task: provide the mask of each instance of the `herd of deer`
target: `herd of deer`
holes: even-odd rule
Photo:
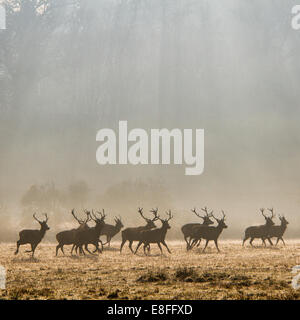
[[[60,232],[56,236],[58,243],[56,247],[56,257],[60,248],[64,255],[64,245],[72,245],[71,256],[75,248],[76,254],[81,254],[85,255],[85,251],[91,254],[102,253],[104,244],[110,246],[111,239],[124,227],[120,217],[115,217],[115,225],[105,223],[105,211],[97,212],[84,210],[85,215],[85,219],[79,219],[75,214],[74,209],[70,212],[79,225],[77,228]],[[171,253],[165,241],[167,230],[171,228],[169,222],[173,217],[170,210],[166,212],[168,218],[162,219],[158,214],[158,208],[150,210],[153,215],[152,219],[144,216],[142,208],[138,208],[139,215],[146,221],[146,225],[137,227],[127,228],[121,232],[122,238],[120,249],[121,254],[124,244],[128,241],[131,252],[135,254],[143,243],[144,254],[147,255],[150,251],[150,244],[157,244],[162,254],[163,251],[161,245],[165,246],[168,252]],[[191,211],[198,217],[202,219],[202,223],[190,223],[182,226],[181,230],[184,236],[187,252],[195,247],[200,245],[202,239],[206,240],[203,252],[204,252],[209,242],[213,240],[218,251],[220,251],[218,245],[218,239],[223,230],[228,227],[225,223],[225,214],[222,209],[222,218],[218,219],[213,215],[213,211],[209,212],[206,206],[201,209],[206,214],[202,216],[194,209]],[[260,209],[261,213],[265,219],[265,225],[247,227],[243,241],[243,247],[246,240],[250,238],[251,247],[254,239],[261,239],[266,247],[265,239],[269,241],[270,245],[273,245],[271,239],[275,237],[277,238],[276,246],[281,239],[284,245],[283,235],[287,227],[288,223],[284,216],[279,216],[281,224],[276,226],[273,221],[275,216],[272,208],[267,210],[271,211],[271,216],[264,215],[264,209]],[[40,230],[22,230],[19,234],[20,239],[17,242],[17,247],[15,254],[19,252],[20,245],[31,244],[31,250],[25,252],[32,252],[32,258],[38,244],[42,241],[46,231],[50,229],[47,224],[48,220],[47,214],[45,214],[45,220],[40,221],[34,213],[33,217],[40,225]],[[92,253],[89,249],[87,245],[94,245],[95,249]],[[158,220],[161,222],[161,227],[156,227],[154,222]],[[99,236],[106,236],[106,242],[102,243]],[[132,245],[134,241],[138,242],[136,249],[133,250]],[[92,221],[96,224],[92,227],[88,225],[88,221]],[[213,227],[214,222],[212,218],[216,221],[217,225]]]

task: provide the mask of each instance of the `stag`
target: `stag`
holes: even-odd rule
[[[277,239],[275,246],[276,245],[278,244],[279,240],[283,240],[282,241],[285,246],[285,243],[283,239],[283,235],[285,232],[289,223],[284,216],[280,216],[279,214],[279,218],[281,222],[281,224],[279,225],[273,225],[269,230],[268,239],[270,242],[270,238],[276,237]]]
[[[198,213],[197,213],[195,208],[191,210],[196,216],[202,219],[203,219],[202,223],[192,223],[186,224],[183,226],[182,226],[181,230],[184,236],[184,240],[186,241],[187,246],[187,250],[189,250],[191,243],[192,238],[191,238],[193,226],[205,226],[210,225],[214,223],[210,218],[212,215],[213,211],[212,210],[209,214],[206,206],[203,208],[200,209],[205,212],[206,215],[202,216]],[[199,246],[201,239],[198,242],[197,246]]]
[[[95,215],[93,211],[93,209],[90,218],[97,224],[93,227],[91,227],[87,229],[77,231],[75,235],[75,242],[76,254],[79,248],[81,254],[82,253],[85,255],[83,248],[84,245],[84,248],[88,253],[93,254],[88,248],[88,244],[93,244],[96,248],[95,252],[98,251],[96,252],[102,253],[102,251],[99,247],[99,237],[103,227],[104,227],[104,223],[105,215],[104,210],[103,208],[103,213],[99,212],[96,213],[100,214],[100,218]]]
[[[109,248],[110,247],[110,243],[112,238],[118,233],[120,232],[120,230],[125,226],[122,224],[121,217],[115,217],[115,225],[107,224],[105,223],[101,231],[101,232],[100,236],[105,235],[106,237],[107,242],[102,245],[104,245],[108,244]]]
[[[126,228],[126,229],[122,231],[122,242],[120,248],[120,254],[122,251],[122,249],[127,240],[128,242],[129,240],[129,247],[132,253],[134,253],[132,246],[133,241],[138,241],[140,240],[139,235],[141,231],[149,230],[157,227],[155,226],[154,221],[158,220],[157,213],[158,209],[153,209],[149,212],[151,212],[155,215],[153,219],[149,219],[144,216],[142,210],[143,212],[143,208],[138,208],[138,211],[143,219],[146,221],[146,225],[144,226],[130,228]]]
[[[47,226],[48,218],[48,217],[46,213],[44,214],[47,220],[41,221],[36,218],[36,212],[35,214],[34,212],[33,217],[40,225],[40,230],[30,230],[26,229],[19,232],[19,238],[20,238],[17,242],[17,248],[14,255],[18,254],[20,245],[29,244],[31,245],[31,250],[27,250],[26,252],[32,252],[32,257],[34,257],[34,253],[37,246],[42,240],[45,235],[46,231],[50,229],[48,225]]]
[[[212,216],[216,221],[217,222],[217,226],[195,226],[192,231],[193,235],[192,234],[193,241],[191,244],[190,249],[192,249],[200,239],[205,239],[206,241],[205,248],[204,246],[203,252],[204,252],[209,242],[209,241],[213,240],[218,251],[219,253],[220,251],[218,245],[218,239],[223,230],[224,229],[228,227],[225,223],[225,219],[226,215],[222,209],[222,218],[220,219],[216,218],[213,214]]]
[[[85,230],[89,228],[88,224],[86,223],[91,220],[89,211],[85,210],[84,211],[86,215],[86,219],[84,220],[78,218],[75,214],[73,209],[71,213],[75,220],[79,223],[79,227],[73,229],[60,232],[56,235],[56,238],[58,242],[58,244],[56,248],[56,257],[58,254],[58,250],[61,249],[62,253],[65,254],[63,249],[64,245],[73,245],[72,248],[71,253],[72,255],[75,245],[75,239],[76,233],[80,231],[81,230]]]
[[[255,238],[257,238],[261,239],[264,245],[266,246],[265,239],[268,239],[269,242],[272,246],[273,244],[271,240],[268,236],[272,226],[274,226],[273,217],[274,219],[273,207],[272,209],[268,209],[271,213],[271,217],[266,216],[264,213],[264,209],[262,208],[260,209],[261,213],[265,219],[265,224],[263,225],[255,226],[251,226],[245,229],[245,235],[243,241],[243,247],[245,242],[245,241],[250,238],[250,245],[253,246],[252,243]]]
[[[169,220],[173,217],[170,210],[167,212],[168,218],[166,219],[161,219],[158,215],[158,219],[161,221],[162,225],[161,227],[156,229],[150,230],[145,230],[141,232],[140,231],[139,237],[140,239],[135,251],[135,255],[142,243],[143,245],[144,243],[144,253],[146,256],[146,248],[152,243],[156,243],[161,251],[161,255],[163,253],[161,245],[162,244],[165,246],[169,253],[171,253],[165,241],[167,230],[171,228],[169,224]]]

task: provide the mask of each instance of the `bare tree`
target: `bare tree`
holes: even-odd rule
[[[133,241],[138,241],[140,240],[139,235],[140,232],[145,230],[149,230],[155,228],[156,228],[154,221],[158,220],[157,213],[158,209],[152,209],[151,211],[154,215],[154,219],[149,219],[144,216],[142,210],[143,212],[143,208],[138,208],[138,211],[143,219],[146,221],[146,225],[144,226],[130,228],[126,228],[126,229],[122,231],[122,242],[120,248],[120,254],[122,251],[122,249],[127,240],[128,242],[129,240],[129,247],[132,253],[134,253],[132,246]]]
[[[26,229],[19,232],[19,236],[20,238],[17,242],[17,248],[14,255],[18,254],[20,245],[29,244],[31,245],[31,250],[25,252],[32,252],[32,258],[34,255],[34,253],[37,246],[41,241],[45,235],[46,231],[50,229],[48,225],[47,226],[48,218],[48,217],[46,213],[45,214],[46,220],[42,221],[41,221],[36,218],[36,214],[34,212],[33,217],[40,225],[40,230],[30,230]]]
[[[252,243],[255,238],[257,238],[261,239],[264,245],[266,246],[265,239],[269,239],[268,240],[272,246],[273,244],[271,240],[268,236],[272,226],[274,226],[274,223],[272,219],[274,218],[273,207],[272,209],[268,209],[271,213],[271,217],[266,216],[264,213],[264,209],[262,208],[260,209],[261,213],[265,219],[265,224],[263,225],[255,226],[251,226],[245,229],[245,235],[243,241],[243,247],[245,242],[245,241],[250,238],[250,243],[253,247]]]
[[[205,213],[205,215],[203,216],[196,212],[196,208],[192,209],[191,211],[195,213],[197,217],[203,219],[202,223],[192,223],[186,224],[183,226],[182,226],[181,230],[184,236],[184,240],[186,241],[187,246],[187,250],[189,250],[191,243],[192,237],[191,239],[192,231],[193,227],[196,226],[201,226],[199,225],[205,226],[210,225],[214,223],[210,218],[212,215],[213,211],[212,210],[209,214],[207,208],[208,207],[205,207],[200,210],[203,210]],[[200,238],[197,245],[199,245],[201,241],[201,239]]]
[[[167,230],[171,228],[169,224],[169,220],[173,217],[170,210],[167,212],[168,218],[166,219],[161,219],[159,216],[158,218],[162,223],[162,227],[151,230],[145,230],[140,232],[139,235],[140,239],[136,249],[134,254],[136,254],[141,244],[144,244],[144,252],[146,255],[146,248],[152,243],[156,243],[161,251],[161,255],[163,253],[161,245],[162,244],[166,247],[169,253],[171,253],[165,241]]]

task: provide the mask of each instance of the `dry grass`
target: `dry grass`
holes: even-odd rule
[[[300,291],[293,290],[290,285],[293,275],[290,269],[295,265],[300,264],[300,241],[289,241],[286,247],[281,246],[277,248],[249,247],[242,248],[240,242],[234,241],[220,241],[221,253],[217,253],[212,243],[205,254],[197,250],[187,253],[183,242],[168,242],[173,253],[169,255],[160,256],[156,246],[152,246],[151,256],[145,257],[141,250],[139,255],[134,256],[127,249],[120,255],[118,251],[119,243],[112,243],[112,248],[104,251],[103,255],[80,257],[63,256],[55,257],[55,245],[42,243],[36,251],[36,259],[31,259],[28,253],[24,253],[24,245],[18,256],[14,256],[15,244],[0,244],[0,262],[7,270],[7,290],[0,290],[0,299],[300,299]],[[70,252],[70,247],[64,251]]]

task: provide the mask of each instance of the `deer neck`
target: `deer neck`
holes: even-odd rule
[[[104,222],[103,224],[99,223],[94,227],[95,229],[94,228],[96,235],[100,235],[101,231],[104,226]]]
[[[163,235],[165,235],[166,234],[168,229],[167,226],[162,226],[160,229]]]
[[[220,225],[216,226],[216,229],[219,235],[222,231],[223,231],[224,227]]]
[[[41,238],[43,238],[44,237],[47,230],[43,228],[41,228],[40,231]]]
[[[280,227],[282,231],[285,231],[287,227],[288,226],[284,223],[281,223]]]

